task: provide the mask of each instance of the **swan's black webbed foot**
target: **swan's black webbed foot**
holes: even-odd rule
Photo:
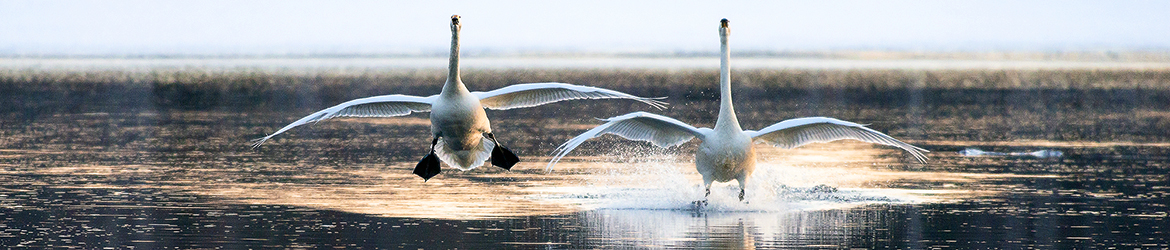
[[[423,178],[424,178],[424,182],[437,175],[441,172],[440,162],[437,156],[432,152],[422,159],[417,165],[413,172],[415,174]]]
[[[516,164],[519,162],[519,158],[513,153],[508,149],[502,146],[496,146],[491,155],[491,163],[496,166],[509,170]]]
[[[423,158],[416,166],[413,173],[423,178],[424,178],[424,182],[437,175],[441,172],[440,163],[439,158],[435,155],[434,151],[434,147],[437,142],[439,138],[435,137],[432,143],[431,149],[430,153]]]
[[[492,140],[495,145],[491,153],[491,164],[505,169],[510,170],[513,166],[519,162],[519,158],[513,152],[506,148],[501,145],[496,139],[492,133],[487,133],[486,137]]]
[[[700,210],[704,208],[708,205],[708,201],[705,199],[703,200],[693,201],[692,203],[692,207],[696,210]]]
[[[705,192],[704,199],[702,200],[693,201],[692,203],[692,207],[696,210],[700,210],[704,208],[708,205],[708,201],[707,198],[710,194],[710,189],[709,185],[705,187]]]
[[[740,201],[744,201],[745,195],[745,190],[743,189],[741,189],[741,192],[739,194],[739,199]]]

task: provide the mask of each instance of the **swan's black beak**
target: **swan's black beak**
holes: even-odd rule
[[[728,19],[724,18],[721,21],[721,27],[726,28],[728,28],[729,23]]]
[[[451,26],[452,32],[457,32],[461,30],[460,18],[462,18],[458,15],[452,15],[451,18]]]

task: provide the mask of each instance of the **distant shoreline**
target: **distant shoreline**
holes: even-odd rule
[[[190,69],[215,70],[326,70],[441,69],[447,66],[447,57],[402,57],[124,57],[0,57],[0,69],[12,70],[119,71]],[[737,69],[816,69],[837,70],[860,69],[957,70],[986,69],[1050,70],[1069,69],[1110,69],[1127,70],[1170,69],[1170,61],[1045,59],[1025,57],[1021,59],[1005,58],[902,58],[873,56],[853,58],[757,57],[735,58],[732,62]],[[468,56],[462,60],[463,68],[474,69],[673,69],[685,70],[718,68],[719,58],[707,56],[673,57],[567,56],[503,56],[481,57]]]

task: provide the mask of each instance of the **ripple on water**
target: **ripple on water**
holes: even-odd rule
[[[219,246],[263,247],[382,246],[465,248],[498,246],[499,241],[560,247],[651,246],[746,248],[758,246],[795,247],[878,247],[980,246],[994,241],[1013,248],[1120,244],[1124,246],[1166,247],[1167,175],[1166,148],[1156,145],[1045,142],[1042,146],[1067,153],[1062,159],[966,158],[947,152],[962,149],[962,143],[937,143],[931,165],[908,164],[897,150],[849,142],[811,145],[797,150],[781,150],[758,144],[762,161],[748,188],[748,204],[737,201],[738,187],[732,182],[715,185],[707,208],[691,210],[691,202],[702,197],[699,176],[694,170],[687,147],[669,150],[643,150],[637,143],[593,144],[604,150],[579,152],[551,172],[543,170],[548,157],[528,157],[511,172],[488,166],[465,172],[449,170],[427,183],[410,174],[417,149],[403,146],[427,142],[394,135],[416,133],[426,127],[375,123],[323,123],[259,150],[248,149],[245,140],[263,132],[250,121],[235,121],[236,114],[208,112],[175,113],[125,117],[121,114],[49,117],[6,131],[5,144],[19,149],[0,149],[0,246],[48,247],[78,245],[124,248],[209,248]],[[1032,145],[1018,142],[984,145],[990,150],[1011,151],[1032,150]],[[582,127],[585,123],[561,122],[557,129]],[[502,122],[501,128],[516,129],[524,126]],[[455,234],[466,237],[438,237]]]

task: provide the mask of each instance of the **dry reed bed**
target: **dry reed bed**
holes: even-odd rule
[[[393,93],[424,95],[434,94],[446,77],[442,70],[346,71],[281,71],[240,69],[224,71],[179,70],[130,71],[64,71],[0,70],[0,89],[7,100],[17,99],[23,103],[54,102],[65,104],[112,104],[123,107],[146,106],[191,109],[206,109],[224,106],[239,107],[285,108],[298,105],[292,101],[313,105],[334,103],[365,96]],[[753,98],[785,97],[790,92],[810,92],[837,93],[855,99],[865,96],[897,99],[898,93],[919,91],[1038,92],[1101,93],[1132,92],[1138,97],[1170,91],[1170,69],[1162,70],[751,70],[735,71],[733,77],[738,97]],[[718,73],[712,70],[464,70],[463,79],[474,90],[487,90],[518,83],[555,81],[611,88],[639,95],[692,99],[710,99],[716,97]],[[882,95],[887,92],[896,93],[889,96]]]
[[[735,98],[745,128],[758,128],[784,119],[802,116],[828,116],[872,124],[876,128],[909,140],[970,140],[975,141],[1028,139],[1068,141],[1077,140],[1161,142],[1170,125],[1170,69],[1160,70],[743,70],[734,72]],[[63,71],[0,70],[0,116],[10,120],[29,120],[56,114],[193,111],[221,111],[265,117],[257,132],[282,125],[304,113],[355,98],[392,93],[423,95],[436,94],[446,77],[443,70],[283,71],[238,69],[221,71],[183,70],[67,72]],[[463,70],[463,79],[472,90],[488,90],[518,83],[555,81],[609,88],[643,96],[666,96],[674,108],[655,112],[709,127],[718,108],[718,72],[711,70]],[[533,122],[563,124],[596,124],[592,117],[604,117],[651,108],[625,102],[578,102],[499,112],[514,122],[497,121],[498,129],[539,133],[525,126]],[[552,140],[564,140],[578,130],[557,132]]]

